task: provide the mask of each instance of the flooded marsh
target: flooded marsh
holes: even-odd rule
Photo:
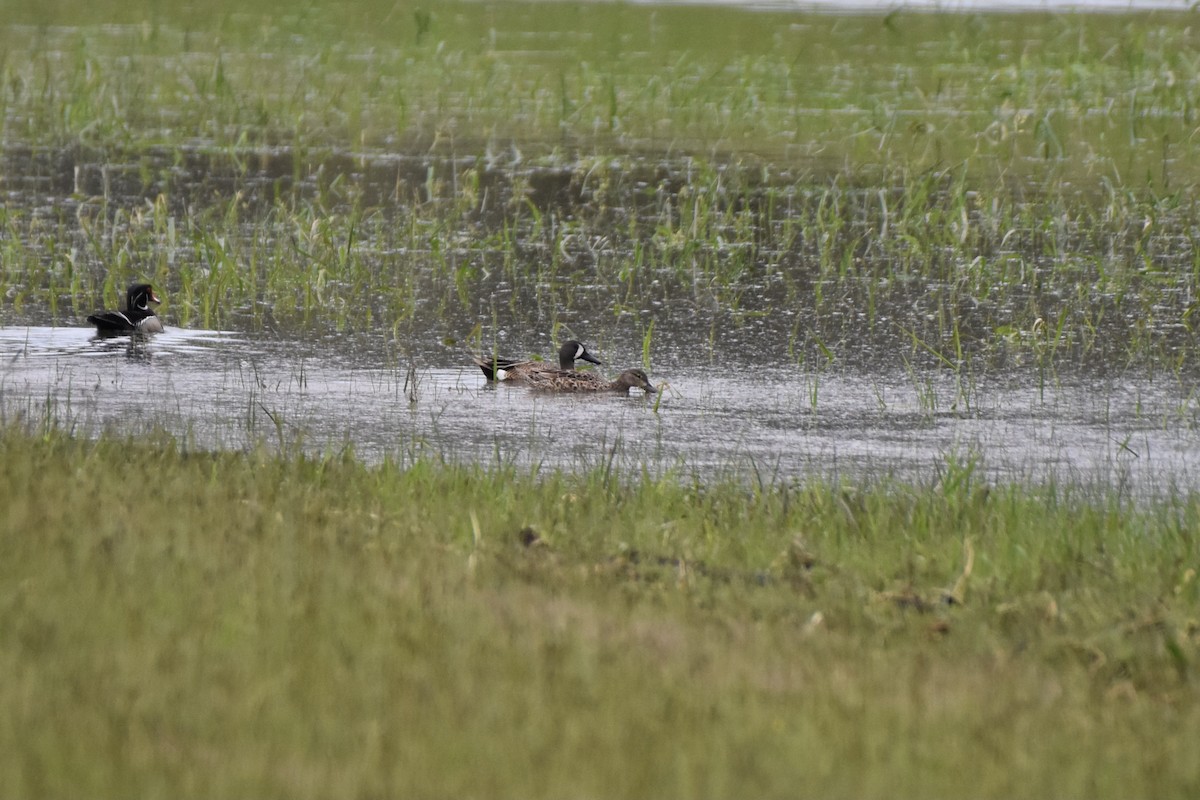
[[[79,392],[97,352],[62,347],[94,309],[113,305],[132,280],[154,281],[173,335],[147,345],[142,363],[172,412],[170,426],[215,447],[261,434],[264,374],[272,375],[271,435],[380,457],[414,443],[474,459],[493,455],[513,418],[488,407],[467,359],[470,350],[542,356],[570,337],[606,352],[606,375],[639,365],[673,388],[650,412],[626,408],[581,447],[605,452],[618,440],[632,463],[704,471],[776,464],[782,475],[923,469],[964,452],[997,463],[997,473],[1047,477],[1055,464],[1089,477],[1138,451],[1089,445],[1153,428],[1156,452],[1189,450],[1195,416],[1197,247],[1193,110],[1200,86],[1190,15],[895,14],[884,17],[563,4],[445,4],[434,10],[368,3],[336,17],[318,4],[288,10],[267,0],[205,15],[166,16],[135,3],[101,4],[66,26],[51,6],[8,13],[5,19],[3,189],[0,288],[8,411],[67,407],[112,428],[123,414],[142,426],[154,407]],[[570,457],[537,454],[535,430],[562,412],[515,394],[527,461],[566,464]],[[1057,419],[1055,442],[974,427],[1015,413]],[[727,396],[742,407],[737,422],[704,424],[682,410],[691,400],[696,415],[721,420]],[[1157,476],[1190,486],[1191,467],[1182,456]],[[211,329],[233,332],[193,351],[176,345]],[[209,371],[231,396],[206,408]],[[1075,428],[1074,407],[1113,428]],[[904,436],[901,458],[888,453],[892,437]],[[865,435],[849,443],[836,425]]]

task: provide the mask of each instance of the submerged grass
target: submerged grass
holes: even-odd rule
[[[517,331],[587,328],[587,338],[637,342],[654,322],[659,338],[704,342],[713,361],[760,350],[762,339],[793,343],[792,358],[810,364],[863,361],[878,353],[967,372],[970,361],[1053,372],[1078,366],[1185,371],[1198,362],[1193,316],[1199,271],[1193,219],[1200,166],[1194,122],[1200,94],[1194,13],[837,16],[567,3],[301,4],[254,0],[166,14],[154,3],[114,0],[79,9],[56,1],[0,11],[0,74],[5,172],[0,314],[10,321],[78,321],[135,276],[152,277],[168,290],[168,319],[187,326],[423,332],[459,338],[476,326]]]
[[[1185,495],[1134,508],[1067,487],[978,486],[969,467],[951,468],[936,485],[697,485],[596,472],[572,474],[415,463],[367,467],[345,454],[316,458],[190,451],[172,438],[75,440],[50,427],[34,432],[10,425],[0,433],[0,790],[6,796],[132,795],[297,797],[426,796],[790,796],[798,784],[818,796],[1191,797],[1200,781],[1193,745],[1199,735],[1200,582],[1196,578],[1200,501]]]

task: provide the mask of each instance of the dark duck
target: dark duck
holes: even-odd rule
[[[127,289],[125,311],[101,311],[87,317],[88,322],[96,326],[98,335],[103,336],[161,333],[164,329],[160,319],[150,306],[161,302],[149,283],[135,283]]]
[[[539,372],[555,371],[555,367],[544,362],[537,361],[473,355],[472,360],[483,372],[487,381],[505,381],[513,383],[528,383],[531,376]],[[569,340],[562,345],[559,351],[558,370],[573,371],[576,360],[583,360],[599,366],[602,362],[590,353],[582,343],[576,340]]]

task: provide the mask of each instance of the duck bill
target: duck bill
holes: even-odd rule
[[[590,353],[585,350],[579,357],[580,358],[595,365],[602,365],[601,361]]]
[[[149,294],[149,298],[151,302],[158,304],[162,302],[153,290],[151,290]]]

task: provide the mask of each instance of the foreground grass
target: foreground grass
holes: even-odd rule
[[[19,796],[225,796],[284,797],[441,796],[792,796],[799,785],[815,796],[1195,796],[1200,777],[1193,746],[1200,732],[1196,669],[1200,593],[1195,576],[1200,505],[1189,497],[1138,510],[1069,490],[971,486],[969,470],[951,470],[937,487],[701,487],[592,474],[539,474],[426,464],[367,467],[349,458],[288,459],[265,453],[190,453],[169,438],[143,445],[109,438],[88,441],[9,427],[0,432],[0,779],[0,795]]]

